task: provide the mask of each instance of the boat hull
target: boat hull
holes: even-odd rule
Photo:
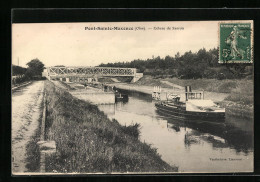
[[[161,113],[166,116],[171,117],[178,118],[186,120],[202,121],[219,122],[225,122],[225,112],[198,112],[186,111],[185,107],[170,107],[166,105],[163,105],[159,103],[156,103],[155,105],[157,109],[157,111]]]

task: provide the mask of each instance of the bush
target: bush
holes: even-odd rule
[[[236,87],[232,89],[232,90],[231,94],[227,97],[224,99],[226,100],[235,102],[246,105],[253,105],[254,100],[253,87],[253,80],[245,80],[247,79],[238,81]]]
[[[138,123],[132,125],[126,126],[125,126],[122,128],[124,132],[124,133],[128,134],[128,135],[133,137],[137,139],[139,138],[140,132],[139,130],[140,124],[136,124]]]
[[[245,95],[238,93],[233,93],[235,94],[231,94],[224,99],[226,100],[236,102],[240,104],[247,105],[253,105],[253,100],[254,102],[253,95]]]
[[[203,78],[212,79],[217,78],[219,73],[217,73],[219,72],[213,69],[207,69],[204,71]]]

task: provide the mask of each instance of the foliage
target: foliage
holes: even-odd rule
[[[19,66],[13,65],[12,66],[12,83],[13,85],[20,84],[28,80],[28,79],[25,75],[25,74],[27,70],[28,69]]]
[[[27,77],[32,78],[36,76],[36,77],[39,76],[37,77],[41,76],[42,73],[44,68],[44,64],[37,58],[32,60],[26,64],[28,66],[27,70],[25,74]]]
[[[190,51],[186,52],[181,56],[179,52],[173,57],[169,55],[164,58],[158,57],[149,58],[145,60],[136,59],[130,62],[120,62],[104,64],[100,64],[99,66],[106,67],[123,67],[137,68],[138,72],[142,72],[146,75],[150,75],[154,77],[176,77],[184,79],[195,79],[202,78],[221,79],[225,79],[244,78],[249,75],[252,75],[253,72],[252,65],[246,64],[218,64],[218,49],[214,48],[207,51],[204,47],[197,52],[193,53]]]
[[[230,93],[232,94],[241,92],[245,95],[253,95],[253,80],[245,79],[227,79],[223,80],[213,79],[196,79],[198,80],[190,79],[185,79],[169,78],[165,79],[165,80],[170,82],[185,87],[183,86],[189,85],[191,86],[193,90],[203,90],[211,92],[226,93]],[[150,80],[147,80],[147,82],[150,82],[151,78]]]
[[[253,105],[254,101],[254,95],[253,90],[254,92],[253,84],[253,80],[249,81],[248,79],[246,82],[241,80],[241,81],[238,82],[236,87],[233,89],[232,90],[232,94],[231,94],[224,100],[232,101],[240,104],[247,105]]]
[[[27,69],[19,66],[13,65],[12,66],[12,76],[20,75],[24,75]]]

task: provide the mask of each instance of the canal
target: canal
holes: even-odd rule
[[[151,96],[137,92],[121,91],[122,92],[126,93],[130,96],[128,102],[118,102],[113,105],[99,105],[98,107],[107,114],[110,119],[116,119],[122,125],[130,125],[136,123],[140,123],[140,140],[152,145],[152,147],[156,148],[162,159],[171,165],[175,165],[179,167],[179,172],[238,172],[253,171],[253,121],[245,119],[226,116],[226,120],[224,124],[214,124],[205,122],[185,121],[181,121],[177,119],[168,118],[158,113],[154,105],[155,101],[152,100]]]

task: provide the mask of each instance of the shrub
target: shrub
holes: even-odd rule
[[[132,125],[126,126],[125,126],[122,128],[124,133],[129,134],[127,135],[132,136],[137,139],[139,138],[140,132],[139,130],[140,124],[137,123]]]

